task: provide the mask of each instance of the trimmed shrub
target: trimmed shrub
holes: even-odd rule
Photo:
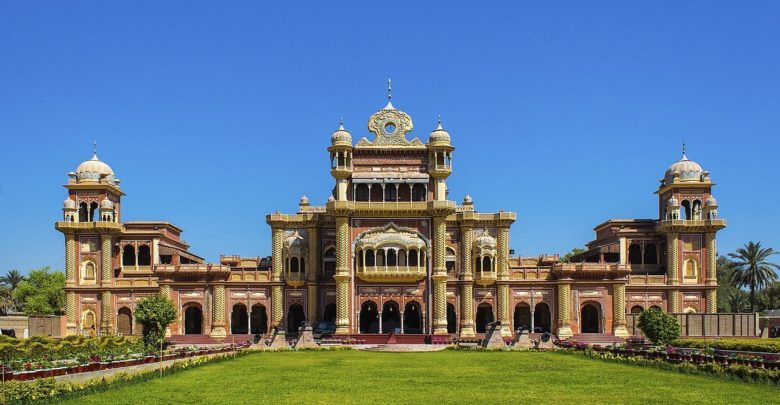
[[[165,331],[169,324],[175,320],[177,315],[176,308],[171,300],[161,294],[157,294],[143,299],[139,303],[136,308],[136,320],[143,325],[143,338],[148,351],[152,351],[159,348],[165,337]]]
[[[780,353],[780,339],[743,338],[722,338],[714,339],[692,338],[677,339],[672,344],[677,347],[706,348],[741,351]]]
[[[646,337],[656,344],[661,345],[667,345],[679,338],[680,332],[680,326],[676,318],[661,311],[655,308],[650,308],[642,312],[639,317],[637,325]]]

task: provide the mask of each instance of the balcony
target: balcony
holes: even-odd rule
[[[59,231],[69,233],[118,233],[122,232],[124,228],[122,224],[117,222],[102,221],[88,222],[81,222],[59,221],[55,223],[55,228]]]
[[[365,267],[359,267],[356,272],[356,276],[363,281],[378,282],[414,282],[422,280],[426,277],[426,271],[425,267],[413,266],[369,266]]]
[[[496,272],[492,271],[476,271],[473,275],[474,282],[480,285],[484,286],[491,285],[495,283],[497,278]]]
[[[305,284],[306,280],[306,273],[298,272],[286,271],[288,272],[284,272],[284,279],[285,283],[295,288],[299,287]]]
[[[658,222],[656,229],[663,232],[698,231],[717,231],[726,227],[727,223],[724,219],[705,219],[683,220],[678,219],[676,220],[662,220]]]

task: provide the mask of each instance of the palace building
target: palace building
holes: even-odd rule
[[[325,205],[311,205],[304,195],[295,214],[273,213],[265,217],[272,234],[271,257],[223,256],[213,265],[191,252],[178,227],[166,222],[125,221],[121,213],[123,192],[114,171],[95,154],[69,174],[62,218],[55,227],[65,235],[66,303],[67,333],[138,334],[141,328],[134,321],[135,306],[143,297],[160,292],[170,298],[178,308],[178,319],[170,328],[171,335],[193,334],[222,339],[231,336],[268,333],[275,326],[294,333],[302,322],[333,321],[338,335],[385,334],[480,336],[491,321],[498,320],[506,337],[518,329],[552,333],[562,338],[589,333],[628,337],[627,317],[645,308],[658,307],[668,312],[716,312],[716,233],[726,225],[718,216],[709,173],[684,155],[667,169],[657,190],[658,212],[655,219],[611,219],[595,227],[595,239],[587,244],[587,250],[562,263],[560,256],[516,257],[509,254],[509,230],[518,217],[514,212],[481,213],[467,194],[460,204],[450,199],[447,184],[455,151],[449,133],[439,124],[424,142],[414,136],[411,116],[389,103],[368,118],[369,135],[356,142],[342,124],[330,138],[330,172],[336,184]]]

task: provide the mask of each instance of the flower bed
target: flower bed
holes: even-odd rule
[[[676,340],[673,345],[677,347],[702,348],[709,348],[725,350],[751,352],[759,352],[780,353],[780,339],[743,338],[720,338],[716,339],[694,338]]]

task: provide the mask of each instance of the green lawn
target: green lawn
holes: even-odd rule
[[[68,404],[180,404],[321,403],[339,404],[350,403],[432,403],[436,405],[454,403],[528,403],[589,404],[657,403],[758,404],[780,403],[780,391],[777,387],[720,380],[712,377],[687,375],[638,366],[609,363],[568,354],[535,352],[483,352],[449,351],[429,353],[378,353],[354,351],[258,353],[232,360],[178,373],[170,376],[64,402]]]

